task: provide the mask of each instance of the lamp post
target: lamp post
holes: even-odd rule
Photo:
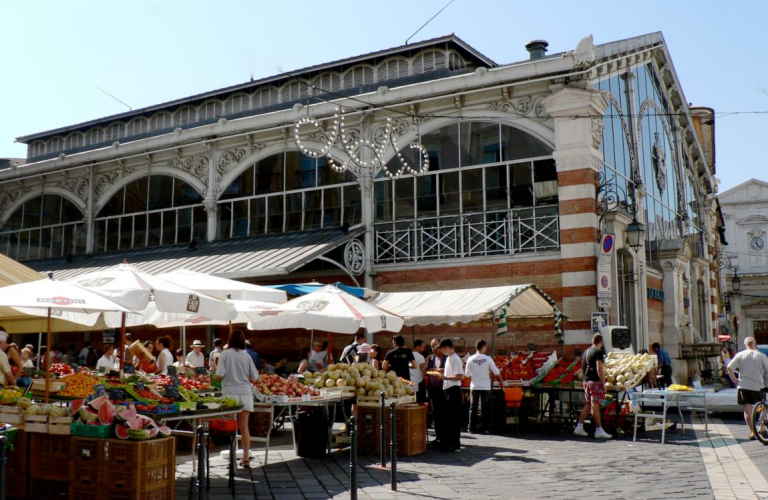
[[[734,275],[731,281],[733,293],[734,295],[739,293],[740,289],[741,278],[738,275],[739,266],[733,266],[734,274]]]
[[[645,239],[645,234],[646,232],[644,224],[640,222],[634,217],[631,223],[626,227],[627,242],[630,247],[637,253],[642,246]]]

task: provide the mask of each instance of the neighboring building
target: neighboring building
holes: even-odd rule
[[[564,338],[567,350],[590,343],[590,314],[598,309],[596,274],[601,233],[615,233],[616,251],[610,274],[614,292],[606,301],[611,323],[630,326],[636,350],[660,340],[676,358],[678,344],[710,339],[717,334],[718,292],[712,257],[718,244],[714,170],[714,113],[706,108],[689,108],[660,32],[596,46],[588,36],[571,51],[546,56],[546,41],[527,44],[531,59],[499,66],[453,35],[308,68],[118,115],[18,138],[29,146],[28,164],[0,175],[0,251],[64,278],[128,259],[152,273],[183,267],[261,282],[315,280],[352,282],[331,261],[360,277],[361,284],[383,291],[460,288],[534,282],[547,292],[568,317]],[[516,347],[558,348],[551,324],[511,323]],[[461,335],[470,343],[478,336],[491,336],[489,324],[420,329],[414,335]],[[636,253],[626,245],[627,227],[632,221],[632,206],[646,229],[646,240]],[[342,173],[323,155],[303,155],[299,147],[327,151],[329,157],[354,167]],[[268,347],[290,350],[304,341],[298,335]],[[371,173],[370,166],[378,156],[386,168]],[[682,379],[688,364],[676,360]],[[430,168],[423,176],[417,174],[428,159]],[[422,143],[424,154],[408,145]]]
[[[3,170],[16,167],[25,164],[27,160],[20,158],[0,158],[0,170]]]
[[[722,261],[728,287],[731,320],[727,326],[738,343],[748,336],[754,336],[759,344],[768,344],[768,234],[768,182],[751,179],[719,195],[725,222],[729,245],[724,251]],[[733,280],[738,275],[738,291],[734,288]]]

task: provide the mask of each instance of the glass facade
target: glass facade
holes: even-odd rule
[[[382,175],[374,182],[376,249],[376,260],[380,263],[496,254],[555,249],[559,247],[557,224],[558,203],[556,170],[551,148],[536,138],[516,128],[496,123],[471,121],[448,125],[426,134],[421,139],[430,159],[429,171],[421,177],[406,175],[394,181]],[[409,163],[418,164],[419,159],[412,148],[406,147],[401,152]],[[387,166],[390,171],[398,171],[398,158],[394,157]]]
[[[337,173],[327,165],[325,158],[311,158],[293,150],[264,158],[245,169],[224,191],[218,204],[218,239],[224,239],[257,235],[336,227],[346,224],[353,226],[362,222],[361,196],[359,185],[351,172]]]
[[[170,176],[152,175],[135,180],[115,193],[99,212],[95,220],[94,252],[102,252],[135,249],[177,244],[190,242],[194,239],[204,241],[207,233],[207,215],[203,207],[203,197],[197,190],[184,181]]]
[[[56,257],[85,253],[87,233],[83,220],[83,214],[75,204],[58,195],[42,195],[26,202],[12,213],[0,231],[0,252],[19,261]]]

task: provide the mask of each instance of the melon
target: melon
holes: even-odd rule
[[[100,406],[98,413],[99,420],[102,424],[109,425],[113,424],[115,419],[115,411],[113,405],[108,401]]]
[[[116,413],[116,421],[126,422],[135,419],[138,415],[133,405],[127,407],[122,408],[126,408],[120,412]]]
[[[149,439],[150,435],[150,431],[143,429],[127,429],[130,439],[139,440],[145,440]]]
[[[98,412],[96,412],[91,408],[87,405],[83,405],[79,410],[78,413],[80,420],[85,423],[95,422],[98,418]]]
[[[130,429],[139,430],[143,429],[144,425],[144,423],[142,419],[138,417],[133,419],[132,419],[125,422],[125,425]]]
[[[149,433],[149,437],[150,439],[156,437],[159,432],[158,428],[155,427],[153,428],[148,429]]]
[[[104,403],[109,402],[109,397],[106,395],[99,397],[92,400],[88,403],[94,410],[98,411]]]
[[[167,426],[161,426],[157,429],[162,437],[170,437],[171,435],[171,429]]]
[[[129,439],[130,436],[127,429],[124,425],[118,423],[115,427],[115,432],[116,436],[120,439],[125,440]]]
[[[75,400],[71,402],[71,416],[76,416],[81,408],[85,402],[84,398],[79,400]]]

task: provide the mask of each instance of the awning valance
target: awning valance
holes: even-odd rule
[[[370,302],[376,306],[404,317],[406,326],[451,324],[456,323],[467,323],[499,315],[504,311],[507,318],[551,318],[555,320],[558,328],[562,315],[551,298],[537,286],[533,284],[507,286],[435,291],[382,293]]]

